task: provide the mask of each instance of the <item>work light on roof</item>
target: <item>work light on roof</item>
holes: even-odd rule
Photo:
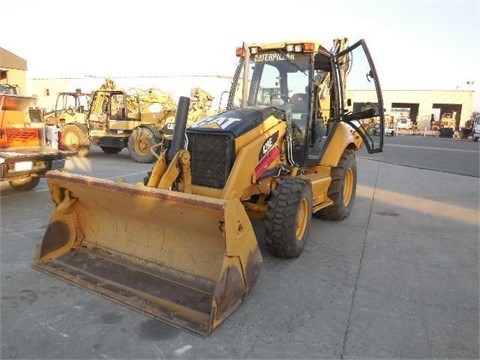
[[[287,44],[286,47],[286,51],[289,52],[293,52],[294,48],[294,45],[292,44]]]
[[[303,47],[302,44],[295,44],[294,47],[294,52],[301,52],[303,51]]]
[[[253,54],[253,55],[258,53],[258,47],[251,47],[250,49],[250,53]]]

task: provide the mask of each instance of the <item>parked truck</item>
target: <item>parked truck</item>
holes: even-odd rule
[[[12,188],[19,191],[30,190],[36,187],[43,176],[50,170],[63,169],[67,158],[77,154],[73,151],[63,151],[59,149],[61,145],[60,132],[56,126],[48,126],[41,122],[32,122],[28,113],[28,109],[35,99],[34,97],[20,95],[10,89],[0,94],[0,181],[7,181]]]

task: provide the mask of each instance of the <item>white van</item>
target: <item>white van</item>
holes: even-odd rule
[[[408,130],[412,128],[413,126],[412,121],[408,118],[402,117],[398,119],[396,125],[397,129],[406,129]]]

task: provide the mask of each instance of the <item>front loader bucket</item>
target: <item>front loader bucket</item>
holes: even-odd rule
[[[240,305],[251,289],[258,275],[262,260],[252,225],[239,199],[223,200],[141,186],[125,184],[84,176],[69,174],[55,170],[47,173],[47,180],[55,208],[42,242],[37,248],[33,267],[132,308],[178,328],[206,337]]]

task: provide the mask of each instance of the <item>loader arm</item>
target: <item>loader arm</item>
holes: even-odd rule
[[[166,158],[167,150],[164,150],[154,167],[150,178],[148,181],[147,186],[166,190],[174,188],[178,191],[181,191],[185,193],[192,193],[192,184],[191,179],[192,179],[190,167],[190,153],[186,150],[179,150],[175,155],[171,162],[167,165]]]

